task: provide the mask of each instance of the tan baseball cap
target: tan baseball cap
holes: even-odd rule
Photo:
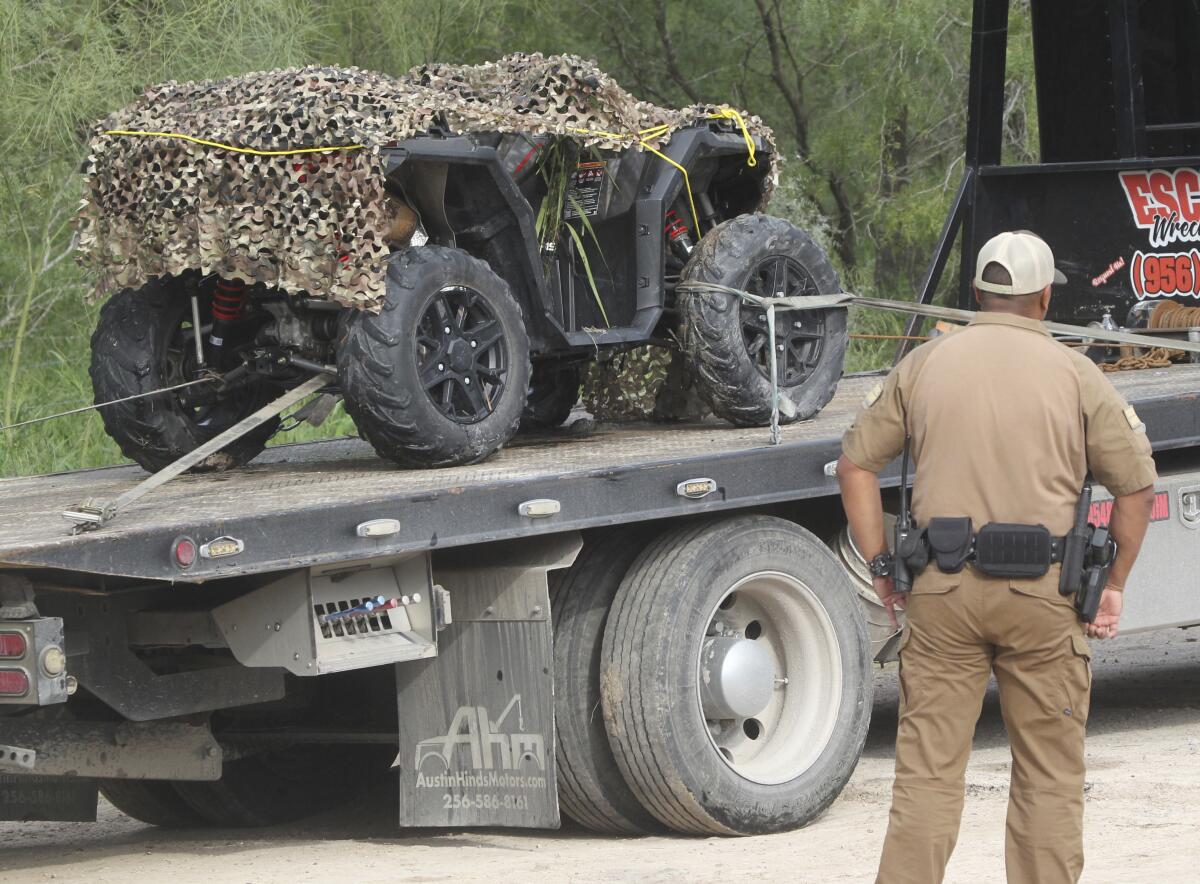
[[[980,250],[978,255],[974,284],[980,291],[1004,295],[1018,295],[1038,292],[1051,284],[1063,284],[1067,281],[1065,275],[1054,266],[1054,258],[1048,243],[1027,229],[1000,233],[986,242]],[[986,282],[982,279],[984,268],[991,263],[999,264],[1007,270],[1011,279],[1011,285]]]

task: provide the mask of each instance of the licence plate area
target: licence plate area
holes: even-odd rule
[[[90,822],[96,819],[98,790],[95,779],[26,775],[0,774],[0,820],[20,822],[35,821],[57,821]]]

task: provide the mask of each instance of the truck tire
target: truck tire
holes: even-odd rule
[[[194,367],[190,333],[190,300],[179,277],[161,277],[137,289],[123,289],[103,305],[91,343],[90,375],[97,404],[159,389],[192,380]],[[161,469],[249,415],[274,398],[271,386],[255,381],[231,396],[204,407],[191,407],[180,399],[180,394],[161,394],[99,409],[107,434],[115,441],[124,455],[151,472]],[[259,455],[280,424],[274,418],[212,455],[193,468],[194,472],[217,471],[238,467]],[[200,297],[201,323],[211,315],[208,295]]]
[[[165,781],[115,779],[100,780],[99,788],[104,797],[120,811],[133,818],[148,824],[166,828],[200,827],[206,824],[204,820],[184,799],[177,791],[173,782]]]
[[[579,398],[582,376],[578,364],[559,364],[543,362],[533,365],[529,390],[521,424],[524,429],[552,429],[561,426],[568,418]]]
[[[370,781],[370,761],[378,762],[378,774],[385,775],[387,763],[378,753],[363,751],[365,747],[352,747],[341,752],[327,746],[302,745],[241,758],[224,764],[221,780],[176,782],[175,788],[188,806],[207,824],[228,827],[260,827],[293,821],[352,801]]]
[[[716,415],[739,426],[761,426],[770,422],[771,391],[765,310],[722,292],[690,292],[680,291],[681,341],[696,374],[697,387]],[[833,294],[841,291],[838,277],[825,254],[809,235],[785,220],[766,215],[743,215],[720,224],[704,236],[681,273],[680,288],[691,282],[714,283],[764,296]],[[841,377],[848,338],[846,309],[776,313],[776,347],[780,393],[791,402],[781,407],[780,422],[809,419],[829,402]]]
[[[398,252],[388,267],[386,300],[379,314],[356,310],[349,315],[339,337],[337,362],[348,412],[362,435],[382,457],[408,467],[446,467],[479,462],[501,447],[516,431],[525,405],[530,375],[529,346],[520,308],[505,282],[483,262],[458,249],[429,245]]]
[[[605,723],[617,764],[640,802],[664,824],[682,833],[749,835],[791,830],[810,822],[834,800],[848,780],[862,752],[870,717],[873,682],[866,630],[853,588],[832,553],[807,530],[778,518],[752,514],[669,531],[648,546],[625,577],[612,606],[604,637],[601,688]]]
[[[554,629],[556,756],[560,805],[571,818],[590,830],[611,834],[641,834],[662,829],[661,824],[645,810],[626,783],[611,751],[601,712],[600,675],[602,641],[608,610],[626,571],[645,544],[637,532],[623,530],[590,535],[572,567],[551,573],[551,607]]]

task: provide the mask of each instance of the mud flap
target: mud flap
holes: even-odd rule
[[[396,761],[400,782],[399,825],[441,827],[486,826],[557,828],[560,824],[556,789],[553,705],[552,635],[546,572],[571,565],[582,544],[576,533],[504,543],[498,549],[473,555],[468,566],[460,551],[447,551],[443,561],[434,560],[434,579],[449,592],[454,622],[438,635],[438,657],[398,664],[399,752]]]
[[[0,774],[0,820],[24,822],[33,821],[57,821],[90,822],[96,819],[98,793],[97,780],[89,778],[72,778],[36,775],[18,775]]]

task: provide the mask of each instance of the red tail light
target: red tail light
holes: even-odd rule
[[[197,554],[197,548],[194,542],[190,538],[184,537],[177,538],[173,546],[173,555],[176,565],[181,568],[189,568],[195,563]]]
[[[29,677],[23,670],[15,669],[0,669],[0,696],[20,697],[29,692],[30,686]]]
[[[26,654],[27,648],[27,642],[23,633],[17,632],[0,632],[0,658],[21,658]]]

